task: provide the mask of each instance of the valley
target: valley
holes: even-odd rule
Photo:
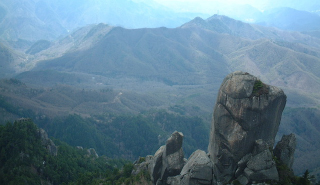
[[[37,28],[40,33],[34,32],[39,37],[29,38],[33,35],[9,35],[14,39],[4,38],[8,30],[1,30],[0,57],[0,125],[24,117],[30,117],[40,127],[45,129],[49,135],[75,146],[85,143],[83,147],[94,148],[100,153],[109,157],[120,157],[135,161],[138,157],[154,153],[156,149],[164,143],[166,138],[175,130],[183,132],[186,138],[186,152],[188,156],[196,148],[206,149],[211,119],[219,87],[225,76],[234,71],[245,71],[258,77],[266,83],[282,88],[287,96],[287,103],[282,118],[277,139],[281,138],[282,134],[296,133],[298,144],[293,168],[296,174],[302,174],[307,168],[311,171],[320,165],[320,129],[319,125],[320,115],[320,40],[315,27],[303,29],[290,25],[286,28],[266,27],[275,25],[279,23],[257,24],[247,23],[217,14],[207,18],[193,17],[193,14],[181,14],[173,25],[164,27],[156,26],[141,28],[142,22],[127,27],[103,23],[87,20],[77,22],[70,16],[54,17],[55,13],[62,5],[56,4],[55,11],[48,5],[39,3],[36,7],[41,7],[54,12],[43,19],[56,20],[44,31]],[[6,2],[5,10],[18,5]],[[55,31],[59,35],[52,35],[49,28]],[[146,9],[143,4],[139,4],[142,11]],[[313,15],[315,22],[319,21],[317,16]],[[0,19],[3,12],[0,5]],[[287,9],[284,13],[293,12]],[[45,14],[39,10],[37,14]],[[36,22],[31,25],[42,24]],[[86,137],[81,138],[80,133]],[[65,17],[70,19],[60,20]]]

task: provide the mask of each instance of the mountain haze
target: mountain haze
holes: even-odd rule
[[[5,0],[0,3],[0,38],[4,40],[15,40],[20,39],[32,41],[36,41],[41,39],[54,40],[58,38],[62,35],[67,35],[69,31],[91,24],[97,24],[103,22],[111,25],[129,28],[154,27],[166,26],[167,27],[176,27],[193,18],[196,13],[177,13],[153,1],[148,3],[138,2],[127,0],[116,1],[112,0],[92,0],[94,1],[76,0],[63,1],[57,0],[43,0],[37,1],[21,0],[17,1]]]
[[[233,70],[244,70],[256,75],[262,79],[275,85],[304,94],[311,93],[320,89],[319,74],[320,39],[296,32],[291,32],[249,24],[234,20],[224,16],[216,15],[205,20],[197,18],[175,29],[162,28],[146,29],[126,29],[119,27],[112,28],[105,25],[99,25],[91,27],[84,32],[78,31],[72,34],[72,39],[80,38],[81,42],[71,42],[74,48],[60,57],[49,60],[38,62],[31,72],[50,69],[69,73],[97,75],[102,77],[122,79],[128,78],[145,81],[156,81],[169,86],[176,85],[208,85],[214,83],[216,88],[224,75]],[[65,48],[65,44],[55,45],[55,48]],[[71,37],[66,37],[61,42]],[[81,47],[86,44],[87,48]],[[79,33],[84,36],[79,37]],[[45,53],[52,50],[48,49]],[[309,97],[317,97],[313,95]]]
[[[205,20],[197,18],[177,28],[128,29],[100,24],[82,28],[57,42],[53,43],[51,47],[36,54],[34,60],[35,67],[30,71],[21,74],[16,77],[25,82],[37,84],[45,84],[46,79],[39,78],[40,74],[48,70],[59,71],[59,74],[72,75],[75,80],[70,79],[64,83],[97,88],[124,89],[154,96],[169,98],[170,102],[185,105],[196,105],[206,112],[212,111],[214,101],[208,104],[208,99],[213,100],[216,92],[224,76],[231,71],[240,70],[247,71],[257,76],[268,83],[278,86],[284,89],[288,96],[288,106],[294,109],[301,106],[312,107],[319,106],[319,95],[313,93],[320,90],[320,58],[319,39],[310,35],[297,32],[290,32],[241,22],[224,16],[215,15]],[[280,134],[287,134],[291,131],[295,132],[298,136],[298,142],[309,143],[317,137],[312,137],[299,135],[301,131],[293,129],[291,122],[287,121],[280,129]],[[297,164],[302,164],[305,149],[298,147],[297,158]],[[45,59],[51,52],[59,53],[57,58],[41,61],[36,58]],[[46,73],[48,79],[56,73]],[[316,143],[307,145],[314,148]],[[303,164],[313,166],[304,161]],[[52,80],[52,85],[56,84]]]
[[[320,28],[319,24],[320,22],[320,16],[314,13],[310,12],[297,10],[291,8],[284,7],[280,8],[277,8],[266,11],[262,13],[264,14],[255,22],[261,25],[268,26],[276,27],[280,29],[286,30],[297,31],[310,31],[319,30]]]
[[[249,19],[262,20],[257,24],[250,24],[222,15],[214,15],[206,19],[195,17],[195,13],[176,12],[154,2],[150,3],[146,1],[82,0],[58,1],[60,0],[18,1],[3,0],[0,4],[0,78],[7,78],[0,81],[0,97],[1,105],[0,114],[3,120],[12,120],[19,117],[31,115],[48,129],[58,127],[51,123],[44,123],[46,119],[58,117],[61,128],[51,130],[50,134],[70,141],[72,137],[63,132],[63,124],[69,123],[59,117],[68,115],[94,130],[101,127],[107,130],[105,134],[115,129],[119,140],[111,143],[113,147],[122,149],[125,154],[116,153],[125,157],[135,157],[130,150],[126,150],[121,139],[121,127],[131,122],[124,122],[121,116],[114,126],[109,124],[115,118],[102,116],[108,113],[125,114],[138,114],[155,109],[163,109],[169,112],[167,115],[184,120],[184,116],[201,116],[205,121],[204,125],[210,120],[218,89],[224,77],[231,72],[241,70],[251,73],[267,83],[282,88],[288,96],[287,105],[277,139],[283,134],[296,133],[298,142],[295,166],[296,173],[302,173],[306,168],[313,169],[320,165],[319,152],[320,132],[318,126],[320,101],[320,55],[319,16],[315,13],[318,3],[312,0],[314,7],[303,6],[304,11],[290,8],[278,8],[262,12],[249,5],[241,5],[240,14],[247,12],[248,17],[239,17],[239,19]],[[165,119],[157,122],[149,121],[159,130],[154,134],[152,142],[159,143],[163,140],[155,138],[163,132],[167,134],[179,126],[183,127],[181,122],[169,121]],[[192,133],[193,124],[191,119],[187,131]],[[158,113],[150,112],[150,121]],[[138,124],[141,117],[134,117]],[[300,16],[295,20],[289,18],[294,16]],[[139,135],[137,127],[133,134]],[[196,140],[192,140],[193,146],[197,144]],[[127,137],[132,143],[134,138]],[[195,134],[194,138],[201,139]]]
[[[259,4],[265,8],[246,4],[231,4],[219,2],[211,2],[210,7],[207,3],[202,4],[186,3],[188,2],[179,3],[170,8],[155,1],[127,0],[116,1],[110,0],[100,0],[86,1],[82,0],[78,1],[74,0],[67,1],[51,0],[29,1],[25,0],[15,1],[5,0],[0,3],[0,38],[4,40],[16,41],[20,39],[34,42],[45,39],[51,41],[66,35],[71,32],[81,27],[102,22],[114,26],[119,26],[127,28],[154,28],[164,26],[164,27],[173,28],[177,27],[197,16],[206,18],[215,13],[226,15],[238,20],[276,27],[282,29],[298,31],[313,31],[318,28],[319,17],[318,12],[320,5],[318,1],[298,2],[289,2],[285,1]]]
[[[9,48],[0,43],[0,59],[1,57],[0,66],[0,71],[2,75],[1,76],[1,77],[5,77],[5,73],[9,71],[6,71],[11,68],[11,65],[14,59],[13,58],[12,53],[11,53]],[[12,70],[11,73],[13,72]]]

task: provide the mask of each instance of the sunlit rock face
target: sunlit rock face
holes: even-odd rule
[[[220,88],[214,110],[210,134],[208,150],[210,157],[213,162],[214,166],[213,170],[215,178],[216,184],[225,183],[235,178],[235,172],[238,168],[238,162],[246,155],[253,152],[256,140],[260,140],[268,146],[272,148],[274,144],[274,140],[278,130],[282,113],[286,103],[286,96],[282,90],[276,87],[267,85],[262,82],[256,77],[244,72],[235,72],[228,75],[224,80]]]

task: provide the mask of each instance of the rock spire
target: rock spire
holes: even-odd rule
[[[220,88],[214,110],[211,127],[208,151],[214,164],[214,171],[216,182],[225,183],[234,178],[234,174],[238,167],[238,162],[246,155],[253,152],[256,141],[261,140],[260,142],[265,143],[265,148],[273,147],[275,138],[279,127],[282,113],[286,103],[286,96],[282,90],[276,87],[267,85],[262,82],[256,77],[244,72],[235,72],[228,75],[224,80]]]
[[[244,72],[235,72],[228,75],[224,80],[220,88],[214,110],[211,126],[208,153],[204,151],[198,150],[191,155],[188,160],[183,159],[183,153],[182,146],[183,134],[179,132],[174,132],[165,145],[161,147],[153,156],[147,156],[145,162],[135,164],[134,175],[142,170],[146,170],[150,173],[153,183],[157,185],[183,185],[187,184],[198,185],[204,185],[243,184],[243,185],[262,182],[268,182],[279,181],[282,177],[286,178],[284,174],[289,174],[294,175],[291,169],[293,162],[293,158],[296,145],[296,140],[293,134],[283,137],[282,139],[273,150],[276,135],[278,131],[282,113],[286,103],[286,96],[282,90],[276,87],[265,84],[256,77]],[[286,171],[278,171],[277,166],[278,164],[287,166],[290,173]]]

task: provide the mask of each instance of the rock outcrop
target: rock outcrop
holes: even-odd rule
[[[132,174],[137,174],[143,170],[148,170],[150,174],[151,179],[154,183],[159,185],[162,184],[166,184],[168,177],[173,176],[179,175],[181,171],[185,164],[184,153],[182,148],[183,138],[183,133],[175,131],[167,141],[165,145],[161,146],[157,151],[154,156],[147,156],[145,162],[139,163],[135,163],[135,168]]]
[[[98,158],[99,156],[94,148],[90,148],[88,149],[87,150],[87,156],[92,156]]]
[[[210,159],[204,151],[198,150],[197,150],[190,156],[186,164],[183,168],[179,176],[177,176],[181,179],[179,184],[192,184],[197,185],[204,184],[208,184],[208,185],[212,184],[213,174],[213,165]]]
[[[296,146],[296,139],[294,134],[289,134],[291,135],[284,135],[280,141],[277,144],[274,150],[274,156],[278,159],[280,163],[285,165],[289,168],[293,168],[292,167],[294,160],[294,154]]]
[[[177,185],[190,184],[195,185],[212,184],[216,185],[229,184],[236,181],[244,185],[253,183],[279,181],[283,173],[281,172],[280,176],[277,168],[278,160],[290,168],[292,167],[294,150],[296,145],[295,136],[292,134],[288,136],[284,136],[273,151],[274,142],[279,126],[283,109],[286,103],[286,96],[282,90],[276,87],[270,86],[263,83],[256,77],[244,72],[234,72],[225,78],[220,88],[215,106],[212,120],[208,150],[208,154],[200,150],[195,151],[185,163],[183,158],[182,143],[183,133],[174,132],[168,140],[166,145],[162,146],[153,156],[148,156],[144,162],[135,164],[134,174],[142,170],[148,170],[154,184],[164,184]]]
[[[276,134],[280,123],[281,115],[286,103],[286,96],[282,90],[275,87],[264,84],[257,78],[247,73],[241,72],[234,72],[225,78],[220,88],[214,110],[209,142],[208,151],[214,164],[215,181],[219,184],[224,184],[235,178],[235,172],[238,167],[238,162],[246,155],[253,152],[255,141],[261,139],[268,147],[273,147]]]
[[[38,132],[41,139],[42,145],[46,148],[49,153],[50,154],[54,156],[56,156],[58,152],[58,149],[56,145],[54,144],[52,140],[48,138],[48,135],[45,130],[44,130],[40,128],[39,130],[38,128]]]
[[[272,153],[270,150],[269,146],[265,143],[264,143],[262,139],[260,139],[255,142],[253,149],[253,152],[248,154],[241,159],[237,164],[237,169],[234,175],[234,176],[233,180],[235,178],[242,184],[248,184],[248,182],[255,181],[262,182],[267,180],[271,180],[278,181],[279,179],[278,171],[277,170],[275,161],[273,159]]]

